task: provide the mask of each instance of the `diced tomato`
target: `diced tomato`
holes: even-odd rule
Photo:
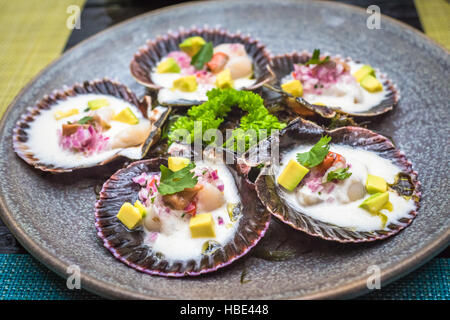
[[[197,205],[196,201],[193,201],[184,209],[185,213],[189,214],[193,216],[195,216],[196,215]]]
[[[214,73],[217,73],[223,70],[229,59],[228,55],[222,52],[215,52],[211,60],[207,63],[207,67]]]
[[[345,163],[345,161],[344,157],[337,153],[336,153],[329,151],[327,155],[324,159],[322,163],[317,166],[317,169],[324,172],[327,170],[336,163],[338,162],[342,162]]]

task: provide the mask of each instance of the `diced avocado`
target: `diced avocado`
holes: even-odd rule
[[[177,63],[174,58],[169,57],[169,58],[164,59],[163,61],[158,64],[157,69],[157,73],[179,73],[181,70],[180,66]]]
[[[54,116],[56,120],[59,120],[63,118],[78,114],[79,113],[78,109],[71,109],[67,111],[55,111]]]
[[[309,171],[308,169],[296,161],[291,159],[278,178],[276,182],[289,191],[292,191],[300,182],[303,178]]]
[[[382,224],[382,228],[384,229],[388,220],[388,217],[385,215],[381,213],[379,213],[378,216],[380,217]]]
[[[116,217],[129,229],[133,229],[134,228],[141,222],[142,218],[141,212],[129,202],[125,202],[122,206],[118,213]]]
[[[88,101],[88,106],[90,110],[96,110],[103,107],[108,106],[110,105],[108,100],[104,98],[100,98],[102,99],[97,99]]]
[[[202,46],[206,44],[206,42],[202,37],[198,36],[193,36],[195,37],[190,37],[184,40],[179,46],[180,49],[187,54],[192,57],[202,48]]]
[[[325,103],[319,102],[315,102],[312,104],[322,106],[326,106]]]
[[[303,94],[303,88],[301,82],[298,80],[292,80],[281,85],[283,91],[284,91],[288,93],[295,97],[301,97]]]
[[[384,209],[389,210],[387,211],[392,212],[393,210],[393,206],[391,202],[389,201],[388,201],[383,208]]]
[[[113,120],[129,124],[133,125],[139,123],[139,120],[134,114],[128,106],[127,108],[125,108],[113,117],[112,120]]]
[[[387,184],[384,178],[377,176],[369,174],[368,175],[366,182],[366,189],[369,194],[380,193],[387,191]]]
[[[373,194],[373,195],[363,201],[359,206],[359,207],[364,209],[368,211],[373,214],[378,214],[381,209],[388,203],[389,199],[389,192],[385,191],[387,192]]]
[[[373,68],[369,65],[363,65],[361,68],[356,71],[353,75],[359,83],[360,82],[368,75],[372,75],[371,76],[375,77],[375,72]]]
[[[187,166],[190,162],[191,161],[187,158],[179,157],[169,157],[168,160],[168,168],[173,171],[178,171],[182,169]]]
[[[139,200],[136,200],[135,204],[134,202],[134,207],[136,207],[139,211],[143,219],[146,215],[147,209]]]
[[[217,74],[216,79],[216,83],[215,83],[218,88],[223,89],[228,88],[232,88],[233,86],[233,78],[232,80],[230,69],[226,69]]]
[[[179,78],[173,82],[173,88],[185,92],[193,92],[197,90],[197,82],[195,74]]]
[[[361,86],[368,91],[372,93],[381,91],[383,90],[383,86],[381,82],[374,77],[370,75],[367,75],[360,83]]]
[[[213,218],[211,213],[204,213],[202,214],[198,214],[191,218],[189,223],[189,227],[191,232],[191,236],[194,238],[209,237],[215,237],[215,227]]]

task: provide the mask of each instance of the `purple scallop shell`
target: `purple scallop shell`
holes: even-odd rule
[[[247,153],[246,157],[250,158],[254,157],[254,153],[261,148],[266,149],[270,155],[271,142],[279,145],[280,155],[285,150],[289,150],[306,141],[316,141],[326,134],[332,137],[333,143],[340,144],[375,152],[380,156],[390,160],[401,169],[402,173],[409,176],[413,189],[410,195],[415,203],[415,210],[409,212],[408,217],[401,218],[399,223],[392,223],[387,226],[388,230],[378,230],[370,232],[360,232],[337,226],[314,219],[305,214],[294,209],[280,199],[273,175],[264,173],[270,172],[268,164],[261,172],[255,182],[256,190],[259,198],[272,214],[295,229],[303,231],[312,236],[344,243],[367,242],[387,238],[397,233],[412,223],[420,206],[421,185],[417,178],[417,172],[413,171],[411,162],[407,159],[402,151],[398,150],[388,138],[367,129],[359,127],[342,127],[328,132],[312,122],[298,118],[281,131],[279,137],[272,136],[265,140]],[[242,172],[248,172],[255,163],[270,164],[270,158],[260,158],[252,164],[248,165],[241,164]]]

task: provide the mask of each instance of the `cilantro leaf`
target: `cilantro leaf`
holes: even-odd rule
[[[305,63],[303,64],[307,66],[312,64],[313,65],[319,65],[329,61],[330,57],[328,56],[321,60],[320,59],[320,49],[315,49],[311,58]]]
[[[172,194],[182,191],[187,188],[194,188],[198,181],[198,177],[194,177],[194,172],[190,171],[195,168],[195,164],[191,162],[189,165],[182,169],[175,172],[171,170],[163,165],[160,166],[161,174],[160,182],[157,187],[158,191],[161,195],[165,195]]]
[[[351,176],[353,174],[350,172],[348,172],[348,167],[344,168],[340,168],[333,171],[329,172],[327,176],[327,180],[328,182],[334,180],[343,180]]]
[[[78,124],[86,124],[94,119],[93,118],[92,116],[87,116],[85,117],[84,117],[77,121]]]
[[[330,148],[329,143],[331,141],[331,137],[327,136],[323,136],[308,152],[301,153],[297,153],[297,161],[304,166],[311,168],[320,164],[324,159],[328,153]]]
[[[191,65],[193,65],[197,70],[201,70],[205,64],[211,60],[213,55],[213,46],[212,42],[207,42],[209,43],[204,44],[198,52],[192,57],[191,61]]]

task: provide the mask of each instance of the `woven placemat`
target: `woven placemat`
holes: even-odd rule
[[[101,298],[82,289],[69,289],[66,285],[66,281],[52,272],[28,254],[4,254],[0,256],[0,300],[20,300],[24,299],[45,300],[53,299],[62,300],[85,299],[99,299]],[[422,300],[446,300],[450,299],[450,259],[446,258],[438,258],[431,261],[416,271],[401,279],[387,286],[363,296],[358,299],[377,300],[381,299],[388,300],[396,299],[407,300],[411,300],[415,299]]]

